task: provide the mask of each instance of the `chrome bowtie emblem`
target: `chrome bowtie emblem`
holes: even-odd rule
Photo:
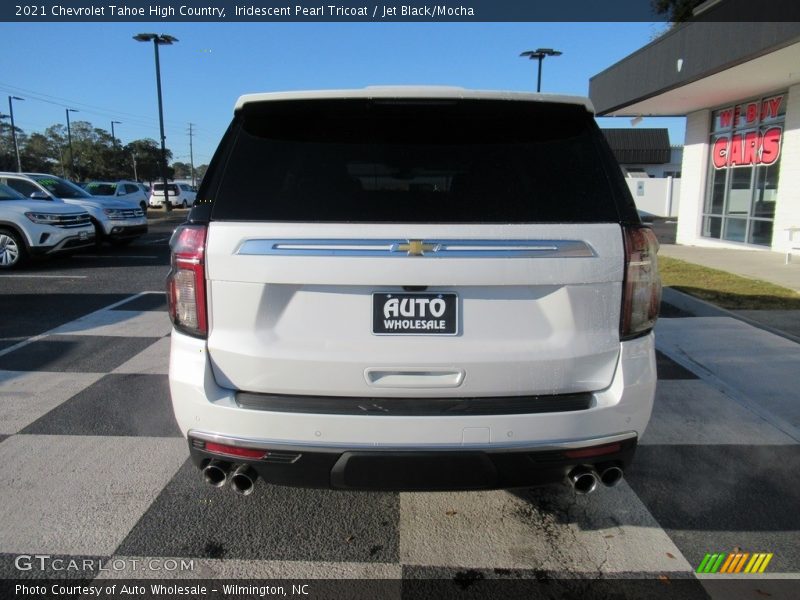
[[[422,256],[428,252],[435,252],[439,250],[439,244],[426,243],[421,240],[409,240],[405,243],[400,243],[393,246],[391,251],[398,252],[406,252],[408,256]]]

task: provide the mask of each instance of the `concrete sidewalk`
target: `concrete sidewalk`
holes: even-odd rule
[[[784,254],[765,250],[741,250],[665,244],[661,244],[659,255],[670,257],[751,278],[758,279],[791,289],[800,291],[800,257],[795,257],[793,262],[786,264]]]
[[[798,383],[800,362],[800,310],[749,310],[729,311],[666,287],[663,299],[670,309],[664,312],[690,318],[666,318],[659,320],[656,328],[658,348],[673,360],[695,372],[717,388],[794,439],[800,442],[800,387]],[[800,292],[800,257],[786,265],[783,254],[767,251],[738,250],[662,244],[658,254],[747,277],[765,281]]]
[[[656,327],[656,341],[658,349],[674,361],[694,372],[710,384],[796,441],[800,443],[800,387],[797,382],[800,371],[800,344],[730,317],[672,318],[660,319]]]

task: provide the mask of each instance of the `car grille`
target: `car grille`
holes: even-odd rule
[[[141,208],[136,208],[134,209],[124,209],[121,211],[123,219],[139,218],[145,215]]]
[[[90,216],[86,213],[77,213],[71,214],[60,215],[57,222],[52,224],[61,228],[72,228],[83,227],[90,223]]]

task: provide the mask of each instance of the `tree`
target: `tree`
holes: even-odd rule
[[[0,170],[13,171],[17,171],[17,165],[16,154],[13,141],[10,123],[0,119]],[[15,126],[14,130],[16,134],[18,145],[21,149],[26,140],[26,136],[20,128]]]
[[[127,156],[132,157],[136,163],[136,174],[139,180],[146,181],[150,183],[161,178],[160,164],[161,152],[159,144],[153,139],[148,138],[133,141],[125,146],[124,150]],[[167,177],[172,178],[175,170],[168,166],[167,171]],[[166,154],[168,162],[172,157],[172,152],[168,148]]]
[[[668,19],[672,22],[682,22],[691,19],[693,15],[692,10],[699,5],[705,0],[650,0],[653,8],[657,14],[668,14]]]
[[[195,177],[198,184],[203,178],[208,168],[208,164],[201,164],[195,168]]]
[[[191,165],[187,163],[177,161],[171,164],[174,171],[174,177],[181,179],[191,179]]]
[[[70,132],[74,157],[70,155],[70,146],[66,126],[59,124],[50,126],[44,132],[27,135],[19,127],[15,128],[23,170],[58,174],[78,180],[100,179],[109,180],[128,179],[134,176],[152,182],[161,177],[160,162],[161,153],[160,146],[152,139],[137,140],[123,147],[118,144],[106,130],[94,127],[88,121],[76,121],[71,124]],[[0,170],[16,171],[17,163],[9,123],[0,119]],[[167,176],[173,178],[173,169],[167,167]],[[171,151],[166,150],[167,160],[172,157]]]
[[[22,165],[24,170],[29,172],[56,173],[64,174],[59,155],[59,149],[44,135],[40,133],[32,133],[20,148]]]

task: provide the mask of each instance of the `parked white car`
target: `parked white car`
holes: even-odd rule
[[[106,181],[93,181],[83,185],[84,189],[93,196],[111,197],[133,203],[139,205],[145,213],[148,207],[149,191],[144,185],[133,181],[121,180],[116,182]]]
[[[190,184],[183,183],[167,183],[167,193],[172,207],[181,207],[186,208],[194,205],[196,193]],[[149,203],[149,207],[163,207],[164,203],[164,183],[154,183],[152,187]]]
[[[588,98],[442,88],[400,87],[342,91],[255,94],[239,98],[230,131],[217,150],[187,223],[178,227],[171,240],[172,268],[168,277],[169,311],[173,324],[169,378],[175,416],[195,462],[211,485],[229,484],[240,495],[252,492],[257,476],[269,483],[342,489],[431,490],[508,488],[569,481],[579,494],[619,483],[650,417],[657,382],[653,330],[661,300],[654,233],[642,225],[621,171],[597,126]]]
[[[62,253],[68,253],[93,244],[95,233],[88,213],[80,208],[57,201],[48,201],[26,198],[8,186],[0,184],[0,269],[10,269],[20,266],[30,257],[56,255]]]
[[[147,220],[143,210],[136,204],[116,199],[93,196],[72,182],[54,175],[31,173],[10,173],[0,173],[0,182],[11,187],[26,197],[43,200],[58,200],[84,208],[90,215],[95,228],[96,244],[106,240],[117,245],[128,244],[148,231]]]

